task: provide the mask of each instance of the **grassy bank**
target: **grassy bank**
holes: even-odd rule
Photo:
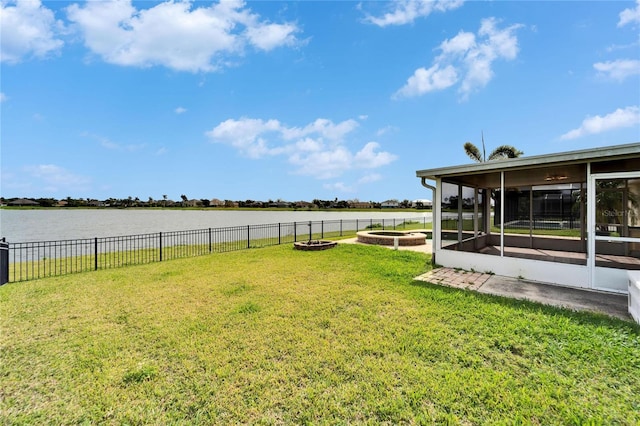
[[[631,323],[586,313],[576,313],[419,283],[411,279],[427,269],[425,254],[345,244],[324,252],[302,252],[285,245],[58,277],[0,287],[0,315],[2,319],[0,377],[0,424],[80,423],[137,424],[173,424],[391,423],[431,423],[435,421],[465,424],[507,421],[537,424],[637,424],[640,419],[640,329]]]

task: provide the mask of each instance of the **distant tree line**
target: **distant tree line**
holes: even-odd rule
[[[178,201],[171,200],[164,194],[160,200],[149,196],[147,200],[142,200],[138,197],[116,198],[110,198],[103,200],[88,198],[77,198],[67,197],[63,199],[47,198],[0,198],[0,206],[42,207],[48,208],[55,207],[71,208],[78,207],[115,208],[183,208],[187,207],[208,208],[265,208],[310,209],[373,209],[396,208],[430,208],[430,205],[425,205],[421,200],[411,201],[407,199],[400,201],[394,199],[381,202],[371,201],[362,202],[356,199],[348,200],[340,200],[336,198],[332,200],[313,199],[312,201],[298,201],[292,202],[279,199],[263,201],[250,199],[244,200],[196,199],[190,199],[183,193]]]

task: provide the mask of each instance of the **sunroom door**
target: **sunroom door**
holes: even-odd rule
[[[591,176],[588,194],[595,194],[595,197],[588,195],[590,218],[589,232],[590,236],[589,257],[589,264],[591,271],[591,284],[594,289],[617,292],[627,292],[627,270],[640,270],[640,171],[629,173],[618,173],[596,174]]]

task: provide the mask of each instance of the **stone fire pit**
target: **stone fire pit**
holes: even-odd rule
[[[299,250],[312,251],[316,251],[329,249],[334,247],[337,245],[337,241],[317,240],[312,240],[308,241],[302,241],[294,243],[294,249]]]

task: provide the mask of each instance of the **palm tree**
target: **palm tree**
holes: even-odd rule
[[[472,142],[466,142],[463,147],[467,155],[473,160],[477,162],[493,161],[494,160],[510,158],[516,158],[524,154],[523,152],[510,145],[502,145],[496,148],[490,153],[488,157],[486,155],[483,134],[482,135],[482,153]]]

